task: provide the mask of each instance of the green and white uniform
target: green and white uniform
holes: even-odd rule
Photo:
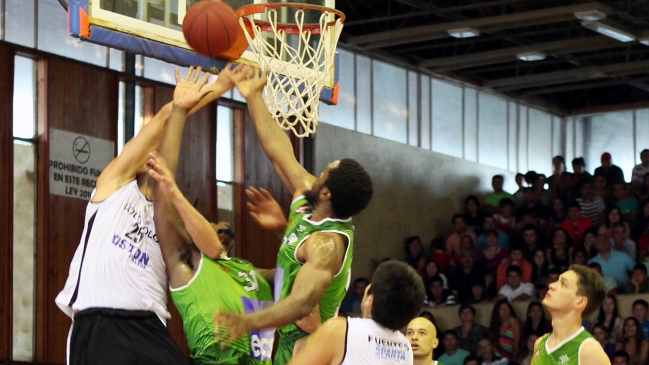
[[[247,336],[234,342],[232,346],[222,350],[215,340],[214,330],[215,326],[212,316],[215,311],[233,312],[243,314],[257,311],[272,305],[272,296],[269,284],[255,270],[251,263],[237,258],[221,258],[213,260],[203,254],[194,276],[186,286],[170,289],[172,298],[183,320],[184,331],[188,338],[192,363],[201,365],[232,364],[270,365],[274,339],[274,330],[254,330]]]
[[[555,349],[550,349],[547,343],[552,334],[551,333],[544,336],[534,350],[534,354],[531,361],[531,365],[592,365],[590,364],[582,364],[579,359],[580,351],[583,344],[588,341],[593,341],[597,342],[591,334],[582,327],[575,334],[553,348]]]
[[[287,230],[278,254],[277,269],[274,280],[274,297],[276,302],[282,300],[290,294],[296,277],[303,264],[297,258],[297,251],[301,244],[314,232],[334,232],[346,237],[347,245],[347,251],[340,271],[335,275],[331,284],[320,301],[320,315],[323,323],[336,315],[341,302],[344,298],[349,285],[353,251],[354,228],[350,218],[343,220],[329,218],[316,222],[310,220],[313,208],[304,197],[300,196],[294,200],[291,204]],[[291,359],[295,341],[308,335],[294,323],[278,329],[280,336],[277,352],[273,362],[277,365],[283,365],[288,363]]]

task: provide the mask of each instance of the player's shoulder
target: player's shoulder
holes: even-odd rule
[[[539,336],[535,342],[534,347],[535,350],[541,343],[542,343],[547,340],[547,338],[553,333],[548,333],[540,337]]]
[[[602,346],[593,338],[589,337],[583,341],[579,349],[579,364],[592,364],[611,365],[610,360],[608,356],[605,352]]]
[[[346,333],[348,324],[346,317],[335,317],[328,320],[323,324],[322,324],[318,330],[328,337],[331,337],[343,335]]]

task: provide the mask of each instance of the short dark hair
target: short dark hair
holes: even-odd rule
[[[523,248],[521,244],[513,244],[510,248],[510,254],[513,251],[523,251]]]
[[[579,165],[584,167],[586,166],[585,161],[583,157],[577,157],[572,160],[572,164],[575,165]]]
[[[331,204],[335,215],[342,218],[351,217],[361,212],[367,205],[371,199],[373,194],[373,187],[372,180],[367,172],[356,160],[348,158],[342,158],[337,167],[329,170],[329,175],[324,184],[331,192]]]
[[[588,267],[592,269],[593,268],[599,268],[601,271],[601,265],[598,263],[596,262],[592,262],[588,264]]]
[[[464,221],[464,216],[461,214],[454,214],[452,217],[451,223],[454,224],[456,219],[458,218],[462,218]]]
[[[476,361],[479,365],[481,362],[480,358],[479,358],[474,355],[468,355],[464,360],[463,365],[467,365],[470,361]]]
[[[522,271],[520,267],[516,265],[510,265],[506,270],[506,275],[508,276],[511,272],[515,272],[516,273],[520,276],[522,275]]]
[[[620,227],[625,229],[626,231],[626,227],[627,227],[625,222],[620,221],[618,222],[613,223],[611,228],[618,228]]]
[[[490,235],[492,235],[498,238],[499,236],[498,231],[495,229],[490,229],[485,232],[485,238]]]
[[[634,271],[638,270],[643,272],[643,273],[647,274],[647,267],[643,264],[636,264],[633,269],[633,271]]]
[[[435,275],[431,277],[430,277],[428,282],[428,286],[432,285],[431,284],[436,282],[442,284],[443,287],[443,280],[440,275]]]
[[[492,182],[496,179],[500,179],[504,181],[504,179],[503,175],[501,175],[497,174],[499,175],[494,175],[492,178]]]
[[[558,155],[554,157],[553,157],[552,161],[554,162],[554,160],[559,159],[565,166],[565,160],[563,156],[559,155]]]
[[[479,277],[477,278],[476,278],[472,281],[471,286],[479,286],[483,288],[487,287],[486,286],[486,283],[484,279],[485,278]]]
[[[582,265],[574,264],[569,267],[569,270],[575,272],[578,278],[578,284],[577,295],[584,296],[589,299],[587,305],[582,314],[583,319],[598,309],[604,300],[608,291],[605,283],[602,277],[592,269]]]
[[[550,268],[548,271],[548,276],[554,274],[559,275],[561,274],[561,270],[557,268]]]
[[[642,156],[642,154],[646,153],[644,152],[649,152],[649,149],[644,149],[640,152],[640,156]]]
[[[607,326],[602,322],[597,322],[597,323],[593,325],[591,333],[592,332],[594,332],[594,329],[597,328],[601,329],[602,330],[606,333],[610,333],[608,326]]]
[[[354,282],[354,286],[355,285],[359,283],[363,283],[363,282],[367,284],[369,284],[369,281],[366,279],[362,277],[357,278]]]
[[[629,364],[630,362],[630,356],[626,351],[622,350],[618,350],[614,352],[612,358],[613,359],[617,357],[621,357],[625,359],[626,363]]]
[[[515,206],[514,202],[512,199],[508,198],[502,198],[499,203],[499,207],[503,207],[504,206],[509,205],[513,207]]]
[[[638,299],[634,301],[632,306],[631,308],[635,307],[637,305],[642,305],[644,308],[649,310],[649,304],[646,300],[642,299]]]
[[[446,336],[446,335],[450,335],[454,336],[458,342],[460,339],[458,335],[454,330],[450,329],[445,331],[444,330],[443,336],[442,338]]]
[[[531,230],[534,230],[537,234],[539,233],[538,230],[537,226],[533,224],[528,224],[524,226],[521,231],[523,232]]]
[[[390,260],[379,265],[371,280],[371,285],[368,293],[374,296],[373,305],[371,311],[372,319],[381,325],[392,330],[398,330],[408,324],[410,320],[414,318],[418,315],[425,297],[425,290],[421,278],[414,269],[405,263],[394,260]]]
[[[466,303],[461,305],[458,311],[458,314],[460,314],[466,309],[470,309],[474,316],[476,315],[476,311],[474,307],[471,305]]]
[[[581,212],[581,204],[579,202],[575,201],[571,201],[567,206],[567,209],[574,208],[578,208]]]

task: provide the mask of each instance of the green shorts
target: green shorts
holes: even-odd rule
[[[300,339],[308,336],[309,334],[301,330],[296,330],[289,333],[280,336],[276,353],[273,362],[274,365],[285,365],[289,363],[292,357],[294,348],[296,341]]]

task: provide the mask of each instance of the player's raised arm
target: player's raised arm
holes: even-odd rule
[[[287,222],[285,214],[281,207],[268,191],[262,188],[258,190],[253,187],[249,187],[246,191],[249,201],[247,204],[251,217],[264,229],[273,232],[282,239],[287,227]]]
[[[268,71],[260,72],[256,69],[250,78],[236,81],[237,87],[242,95],[246,98],[250,112],[252,116],[259,139],[266,154],[275,167],[276,172],[284,184],[293,196],[311,188],[316,178],[305,170],[295,158],[292,145],[288,136],[275,121],[268,110],[262,97],[262,90],[266,83]]]
[[[324,294],[331,284],[334,277],[339,271],[345,255],[346,247],[339,234],[316,232],[304,243],[305,255],[305,263],[298,272],[292,287],[291,293],[271,307],[245,316],[232,313],[215,313],[216,331],[217,341],[228,345],[252,329],[275,328],[290,324],[309,315],[322,298]],[[226,326],[225,331],[218,326]]]
[[[196,210],[180,191],[171,172],[166,166],[162,157],[155,153],[150,154],[149,164],[151,168],[149,171],[150,176],[158,182],[159,189],[176,207],[184,223],[188,233],[199,250],[209,257],[215,259],[225,250],[219,239],[217,234],[206,219]]]

